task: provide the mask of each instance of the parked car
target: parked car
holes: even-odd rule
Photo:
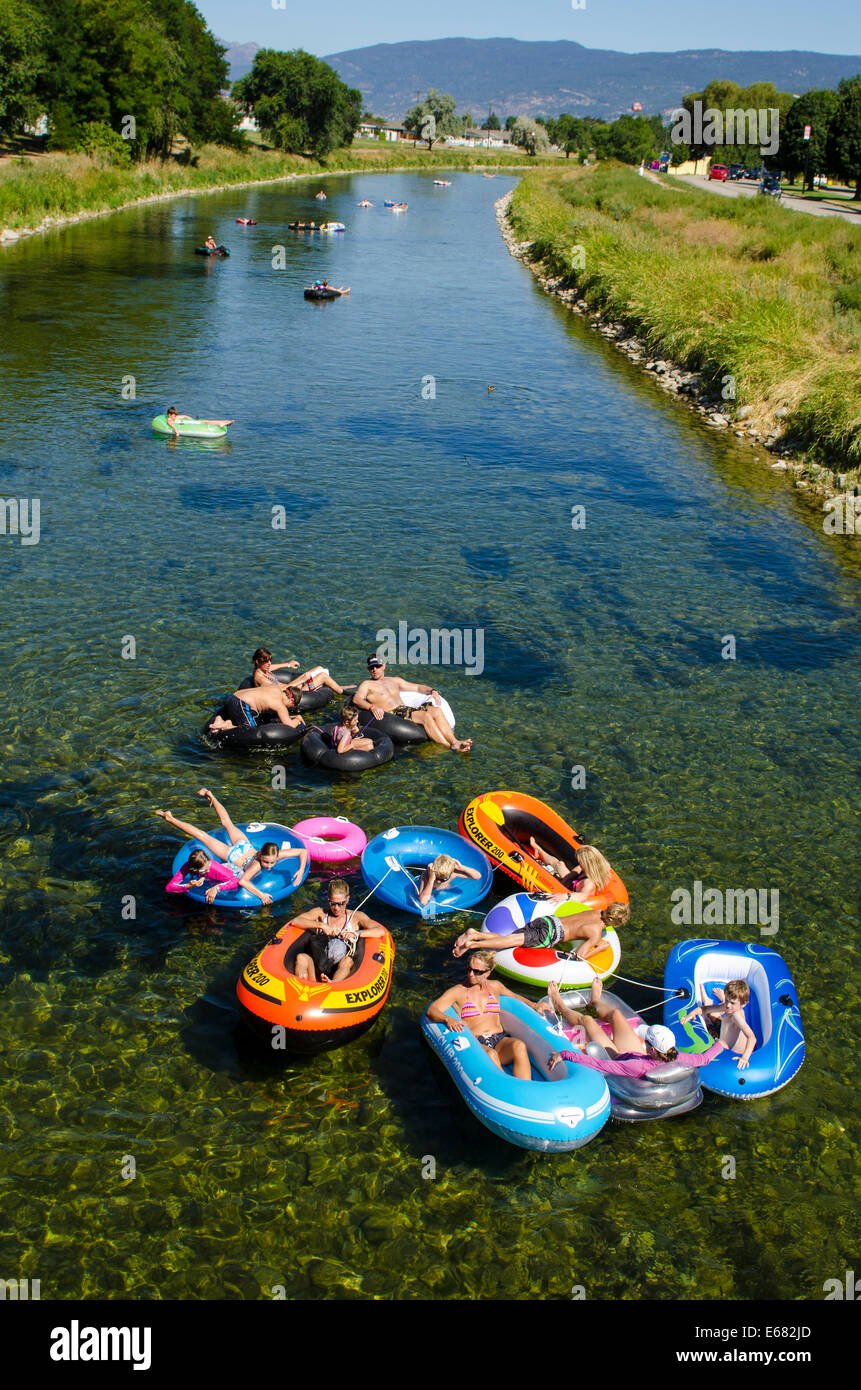
[[[743,165],[738,164],[734,164],[730,166],[728,175],[729,179],[735,181],[740,180],[745,177],[745,170]]]
[[[719,180],[724,181],[727,179],[729,171],[727,166],[719,165],[713,165],[709,172],[709,180]]]
[[[779,199],[782,195],[782,191],[779,180],[775,175],[766,174],[761,181],[759,187],[759,193],[768,196]]]

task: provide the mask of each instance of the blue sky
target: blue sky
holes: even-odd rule
[[[302,0],[274,0],[285,8],[274,9],[272,0],[195,0],[211,28],[221,39],[286,49],[300,47],[319,55],[385,42],[452,37],[508,37],[537,40],[571,39],[591,48],[674,51],[695,48],[810,50],[828,53],[861,53],[861,4],[855,0],[723,0],[710,4],[660,0],[585,0],[585,8],[574,10],[570,0],[437,0],[418,4],[403,0],[325,0],[321,5]]]

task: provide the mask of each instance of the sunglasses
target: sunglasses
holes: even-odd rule
[[[480,970],[474,967],[467,966],[467,973],[472,973],[481,976],[489,975],[492,972],[489,970]]]

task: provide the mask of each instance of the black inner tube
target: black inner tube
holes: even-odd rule
[[[272,712],[266,711],[262,717],[261,722],[254,726],[246,726],[223,730],[211,730],[208,724],[204,726],[203,735],[219,748],[248,749],[268,749],[292,745],[302,738],[308,727],[303,723],[295,726],[283,725]]]
[[[309,729],[302,742],[301,751],[303,760],[311,765],[333,771],[358,772],[381,765],[393,758],[394,748],[391,738],[373,721],[372,725],[362,731],[361,736],[372,739],[373,748],[364,750],[350,749],[340,754],[335,751],[332,739],[333,725],[322,729],[314,727]]]
[[[297,709],[301,712],[311,712],[323,708],[331,702],[333,693],[328,687],[324,685],[315,690],[302,690]],[[274,673],[280,684],[287,685],[296,673],[290,671]],[[254,688],[253,674],[244,678],[234,689],[238,690]]]
[[[369,736],[371,729],[378,729],[389,736],[394,744],[414,744],[428,741],[428,735],[421,725],[387,711],[378,721],[370,710],[363,710],[354,705],[360,715],[360,724],[366,724],[369,719],[373,722],[363,732]]]

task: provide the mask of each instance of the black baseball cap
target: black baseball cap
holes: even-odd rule
[[[367,660],[367,665],[368,669],[373,669],[381,667],[385,665],[385,662],[376,655],[370,655]]]

